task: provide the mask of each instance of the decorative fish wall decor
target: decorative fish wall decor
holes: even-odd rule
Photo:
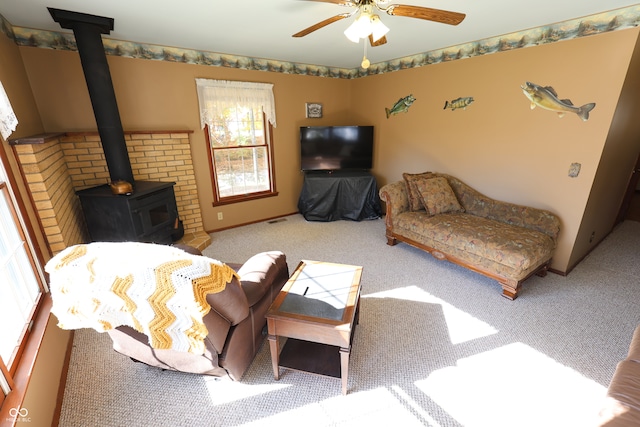
[[[552,86],[543,87],[527,81],[524,86],[521,87],[525,95],[531,102],[531,110],[537,106],[547,110],[556,112],[561,119],[567,112],[575,113],[578,117],[584,121],[588,120],[590,111],[595,107],[596,103],[589,103],[579,107],[575,107],[569,99],[560,100]]]
[[[402,112],[406,113],[410,107],[416,99],[412,94],[404,97],[400,99],[395,103],[391,109],[385,108],[387,120],[391,115],[395,115]]]
[[[450,108],[453,112],[457,109],[461,108],[465,111],[467,106],[474,102],[474,98],[472,97],[460,97],[451,101],[445,101],[444,109]]]

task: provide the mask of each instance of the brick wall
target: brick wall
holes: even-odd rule
[[[31,193],[31,197],[38,214],[51,253],[55,254],[69,246],[85,242],[88,236],[85,225],[83,214],[65,163],[65,158],[59,140],[59,135],[44,136],[22,140],[19,145],[13,145],[16,156],[19,160],[24,177]]]
[[[62,134],[43,135],[11,141],[29,187],[52,253],[56,253],[68,246],[89,241],[78,198],[74,191],[107,183],[110,179],[98,132],[69,132]],[[174,132],[125,132],[125,140],[132,168],[134,179],[168,182],[175,182],[174,190],[179,214],[185,228],[185,236],[197,236],[198,246],[202,249],[200,241],[204,239],[206,246],[211,239],[204,232],[190,148],[189,131]]]

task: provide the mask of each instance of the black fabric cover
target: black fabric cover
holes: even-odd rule
[[[380,218],[382,213],[376,180],[369,172],[359,171],[338,171],[334,172],[306,172],[303,186],[298,203],[298,209],[307,221],[321,221],[350,220],[360,221]]]

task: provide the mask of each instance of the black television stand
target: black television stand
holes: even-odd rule
[[[305,171],[304,180],[297,208],[307,221],[332,221],[345,219],[358,221],[381,218],[382,213],[376,180],[372,174],[365,170],[325,170],[321,171]]]

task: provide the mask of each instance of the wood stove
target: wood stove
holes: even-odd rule
[[[128,195],[113,194],[109,185],[105,185],[81,190],[76,193],[80,199],[91,241],[133,241],[169,244],[175,239],[178,227],[178,214],[173,187],[175,183],[169,183],[149,181],[135,181],[135,191]]]
[[[182,237],[183,230],[179,221],[175,196],[173,188],[176,182],[134,181],[115,95],[101,34],[109,34],[114,27],[114,19],[52,8],[48,8],[52,18],[64,28],[73,30],[85,77],[110,177],[112,183],[123,181],[132,185],[133,192],[126,194],[113,194],[108,184],[78,191],[91,241],[135,241],[161,243],[167,244]]]

